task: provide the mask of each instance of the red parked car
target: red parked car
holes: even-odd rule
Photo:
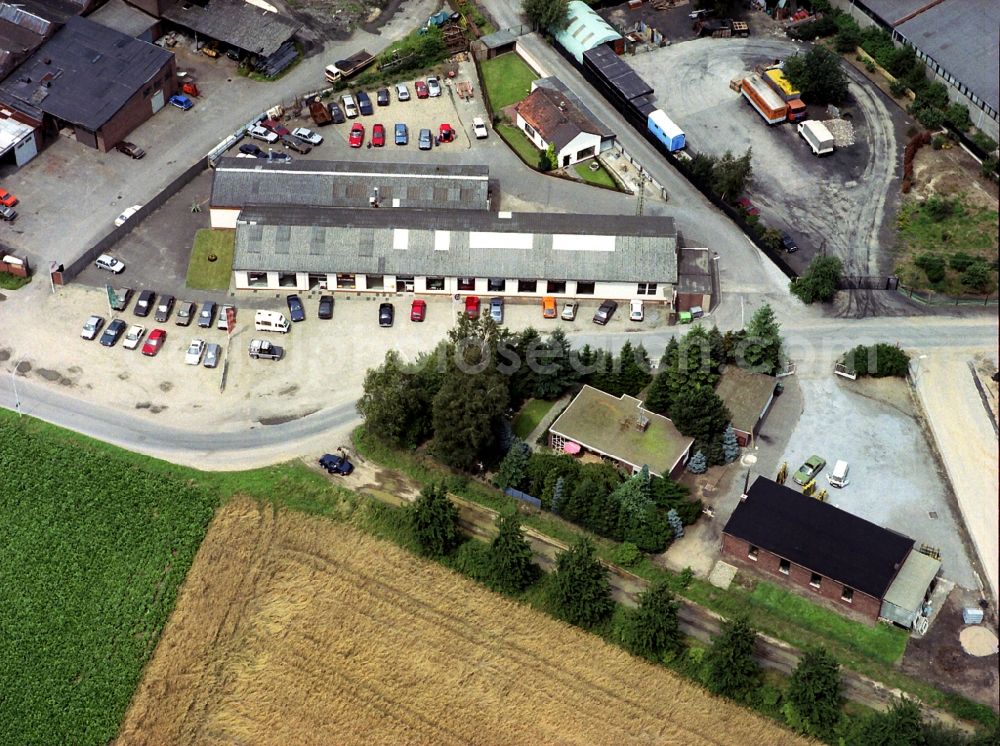
[[[260,122],[262,126],[278,135],[279,137],[290,136],[291,132],[282,124],[279,121],[270,119],[265,119]]]
[[[418,99],[423,99],[428,98],[429,94],[428,88],[425,82],[421,80],[417,80],[414,84],[415,91]]]
[[[166,332],[162,329],[156,328],[149,332],[146,340],[141,349],[141,353],[146,356],[155,356],[162,347],[166,337]]]
[[[374,147],[382,147],[385,143],[385,129],[383,125],[379,123],[373,125],[372,138],[371,142]]]
[[[755,206],[752,203],[747,197],[742,197],[735,202],[736,206],[745,212],[748,216],[759,216],[759,209]]]
[[[465,312],[468,318],[474,320],[479,318],[480,314],[480,299],[476,296],[468,296],[465,301]]]
[[[426,315],[426,301],[419,299],[415,299],[412,303],[410,317],[411,321],[418,322],[424,322]]]
[[[457,134],[450,124],[442,123],[439,128],[439,143],[446,143],[454,141]]]
[[[17,197],[5,189],[0,188],[0,204],[7,207],[14,207],[19,201]]]
[[[364,126],[360,123],[356,123],[352,125],[349,137],[349,146],[353,148],[360,148],[363,144],[365,132]]]

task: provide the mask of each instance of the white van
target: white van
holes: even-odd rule
[[[832,471],[827,478],[831,486],[838,488],[845,487],[849,482],[848,473],[849,475],[849,467],[848,462],[841,460],[837,460]]]
[[[274,311],[258,310],[255,315],[255,329],[258,331],[268,331],[282,333],[287,333],[290,329],[290,325],[288,321],[282,313]]]

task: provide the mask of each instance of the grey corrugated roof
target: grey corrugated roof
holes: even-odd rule
[[[564,95],[569,102],[586,116],[595,126],[602,138],[616,137],[616,133],[612,131],[585,105],[583,101],[558,78],[553,76],[539,79],[533,82],[533,86],[546,87],[558,91]]]
[[[376,186],[379,190],[379,199],[384,206],[391,206],[397,198],[401,207],[443,207],[484,210],[488,207],[489,169],[483,165],[452,166],[421,163],[386,163],[297,160],[290,164],[268,163],[260,159],[228,158],[221,160],[214,172],[211,205],[215,208],[237,208],[252,204],[274,204],[331,207],[367,207]]]
[[[251,53],[266,57],[273,54],[301,28],[302,24],[287,16],[270,12],[242,0],[208,0],[202,5],[186,0],[177,0],[163,8],[162,17],[204,35]]]
[[[73,16],[68,19],[66,25],[41,47],[0,85],[0,100],[23,102],[27,111],[40,110],[52,116],[93,131],[97,130],[113,117],[133,95],[157,75],[173,56],[170,52],[84,18]]]
[[[106,4],[88,16],[89,19],[108,27],[134,37],[144,33],[159,21],[140,9],[121,0],[109,0]]]
[[[967,86],[976,96],[984,101],[995,111],[1000,111],[1000,84],[998,80],[997,54],[1000,47],[1000,4],[995,0],[946,0],[940,4],[930,7],[898,26],[897,30],[914,46],[932,58],[956,79]]]
[[[894,25],[903,19],[917,12],[934,0],[861,0],[858,4],[866,7],[879,17],[888,25]],[[962,0],[963,3],[969,0]]]
[[[249,206],[242,211],[237,225],[234,270],[269,270],[446,276],[674,283],[677,279],[676,232],[671,217],[544,213],[498,213],[466,210],[390,208],[364,209]]]
[[[491,34],[485,35],[478,40],[490,49],[501,47],[516,41],[516,36],[508,30],[501,30]]]

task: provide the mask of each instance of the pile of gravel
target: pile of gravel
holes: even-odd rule
[[[853,145],[855,142],[853,123],[849,120],[839,118],[822,121],[834,138],[834,145],[839,148]]]

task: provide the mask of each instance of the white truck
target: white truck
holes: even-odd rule
[[[800,123],[797,127],[798,134],[807,142],[815,155],[820,156],[834,152],[834,138],[825,125],[818,121],[814,120],[807,120]]]

